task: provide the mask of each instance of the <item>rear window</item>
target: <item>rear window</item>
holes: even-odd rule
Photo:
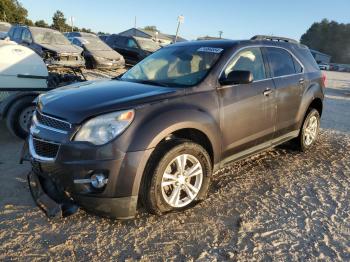
[[[289,52],[283,49],[279,48],[267,48],[267,52],[273,77],[277,77],[291,75],[296,73],[296,71],[294,63],[293,58]]]

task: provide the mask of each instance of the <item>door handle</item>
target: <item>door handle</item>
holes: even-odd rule
[[[299,84],[302,85],[305,83],[305,79],[304,78],[300,78],[302,79],[299,79]]]
[[[267,88],[263,93],[264,96],[268,96],[274,91],[269,88]]]

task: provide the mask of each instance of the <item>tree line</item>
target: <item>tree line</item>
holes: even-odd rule
[[[52,18],[52,25],[47,24],[44,20],[39,20],[34,22],[28,18],[28,12],[21,4],[18,0],[0,0],[0,21],[4,21],[13,24],[22,24],[30,26],[34,26],[50,28],[58,30],[62,32],[72,31],[72,27],[68,24],[63,12],[57,10],[54,14]],[[73,31],[91,32],[91,29],[83,28],[73,27]]]
[[[306,33],[302,35],[300,42],[308,46],[308,47],[332,56],[331,62],[343,64],[350,64],[350,24],[345,24],[327,20],[326,18],[320,22],[312,24],[312,26],[308,29]]]

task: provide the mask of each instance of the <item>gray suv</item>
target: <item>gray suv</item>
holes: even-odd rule
[[[290,140],[302,151],[310,149],[317,139],[323,106],[325,80],[308,48],[291,39],[263,36],[256,36],[250,40],[240,41],[223,40],[213,41],[195,41],[176,44],[165,47],[144,59],[119,78],[103,81],[87,82],[76,84],[52,91],[39,97],[28,140],[29,154],[33,169],[29,177],[31,191],[38,204],[51,216],[59,214],[67,215],[73,213],[78,206],[103,216],[125,219],[135,216],[138,206],[142,205],[152,213],[161,214],[190,207],[206,197],[213,173],[228,164]]]

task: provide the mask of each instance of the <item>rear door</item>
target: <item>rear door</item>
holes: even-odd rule
[[[20,43],[21,39],[22,29],[21,27],[16,27],[18,28],[15,28],[13,35],[13,39],[10,39],[18,43]]]
[[[273,81],[269,76],[260,47],[247,47],[235,55],[224,70],[221,77],[227,76],[231,71],[238,70],[251,71],[255,80],[249,84],[220,86],[218,89],[218,94],[220,101],[220,123],[222,132],[223,148],[223,157],[228,161],[239,156],[244,151],[265,143],[268,144],[273,137],[275,126],[275,114],[274,85]]]
[[[286,135],[293,131],[296,131],[298,127],[297,115],[301,101],[305,83],[304,82],[303,66],[291,52],[283,48],[277,47],[266,47],[266,52],[269,62],[271,72],[276,89],[276,95],[275,93],[277,107],[276,122],[276,128],[275,137]]]

